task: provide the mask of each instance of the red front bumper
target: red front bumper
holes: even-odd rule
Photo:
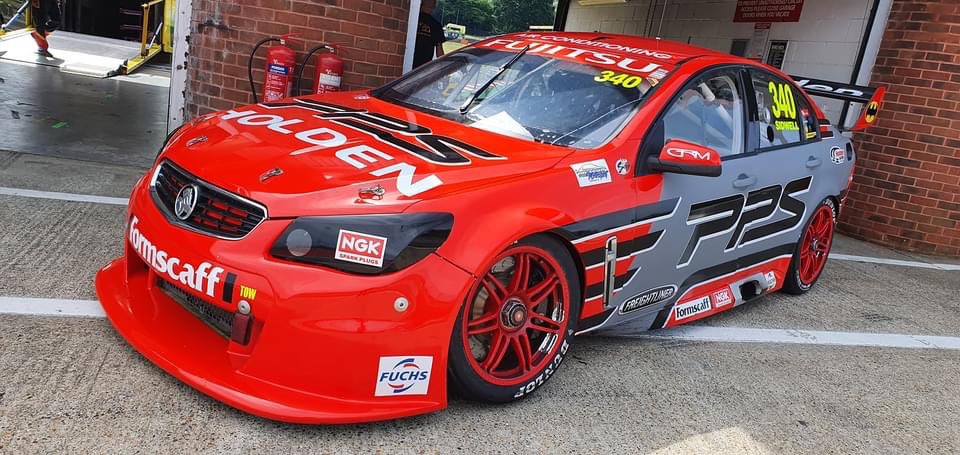
[[[131,199],[131,215],[138,217],[138,230],[167,252],[194,264],[209,260],[237,275],[239,281],[258,289],[251,313],[255,321],[249,343],[243,346],[219,334],[163,292],[156,282],[170,277],[148,266],[131,246],[129,233],[125,239],[125,255],[103,268],[96,276],[96,292],[110,321],[124,338],[153,363],[195,388],[234,407],[266,418],[299,423],[347,423],[389,419],[431,412],[444,408],[447,402],[446,367],[449,340],[456,315],[473,281],[470,275],[434,254],[405,270],[383,277],[362,277],[274,260],[265,251],[286,225],[285,221],[266,221],[242,241],[225,241],[183,230],[168,223],[156,209],[141,186]],[[431,356],[433,361],[426,395],[375,396],[381,356]],[[186,291],[232,313],[237,311],[236,298],[232,304],[186,287]],[[393,300],[402,295],[410,301],[409,308],[401,312],[394,309]]]

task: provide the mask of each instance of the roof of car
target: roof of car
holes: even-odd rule
[[[658,53],[670,58],[659,57],[662,61],[674,64],[692,57],[707,56],[723,56],[734,57],[714,50],[668,40],[627,35],[593,32],[544,32],[534,31],[508,34],[503,38],[532,39],[555,42],[559,44],[581,45],[611,53],[628,55],[634,53],[638,50],[645,50]]]

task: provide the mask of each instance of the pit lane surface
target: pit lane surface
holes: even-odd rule
[[[30,453],[87,451],[100,453],[189,452],[480,452],[807,453],[811,452],[864,453],[950,453],[960,451],[960,354],[958,350],[723,342],[688,339],[589,336],[578,338],[559,375],[532,397],[508,406],[479,405],[455,398],[447,411],[386,423],[329,427],[314,427],[280,424],[245,415],[192,390],[145,361],[114,332],[105,319],[0,314],[0,453]],[[776,294],[699,323],[693,327],[748,328],[960,337],[960,271],[831,260],[817,288],[800,298]],[[0,296],[94,300],[92,280],[97,269],[121,251],[125,206],[0,195]],[[143,169],[0,152],[0,187],[124,198]],[[924,262],[947,261],[906,255],[841,237],[835,247],[836,253]]]

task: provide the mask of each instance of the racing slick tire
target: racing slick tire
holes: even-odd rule
[[[505,403],[525,397],[540,387],[554,374],[566,355],[575,332],[581,304],[580,280],[573,259],[562,244],[546,235],[535,235],[515,243],[494,258],[470,293],[457,318],[450,343],[448,370],[451,384],[465,399],[499,403]]]
[[[796,295],[804,294],[812,288],[819,278],[827,261],[832,245],[836,220],[836,208],[832,199],[828,198],[819,204],[808,221],[797,245],[785,278],[783,289],[786,293]]]

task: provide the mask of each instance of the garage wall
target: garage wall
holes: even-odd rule
[[[629,0],[626,4],[594,6],[582,6],[575,0],[571,0],[565,30],[570,31],[590,31],[651,36],[656,36],[659,28],[663,38],[692,44],[728,53],[734,39],[749,39],[753,37],[754,23],[732,23],[737,0],[671,0],[667,1]],[[869,0],[806,0],[803,6],[800,23],[772,23],[768,40],[789,40],[783,68],[786,73],[816,78],[849,82],[872,4]],[[839,118],[842,103],[834,100],[817,99],[827,116],[834,122]],[[664,20],[660,26],[661,13]]]
[[[287,44],[298,52],[298,58],[302,59],[306,50],[323,42],[338,44],[345,60],[343,90],[367,88],[381,85],[401,74],[409,0],[325,0],[321,3],[310,0],[193,0],[187,84],[186,113],[188,118],[202,113],[228,109],[252,102],[247,74],[247,58],[255,43],[262,38],[296,32],[302,41],[292,41]],[[253,66],[258,93],[263,79],[264,57],[267,45],[263,45]],[[304,73],[306,79],[313,75],[313,58]],[[305,80],[302,87],[311,88],[311,81]]]
[[[858,154],[858,165],[841,225],[846,232],[854,236],[899,248],[960,258],[960,1],[894,0],[871,80],[889,90],[876,125],[855,137]]]

